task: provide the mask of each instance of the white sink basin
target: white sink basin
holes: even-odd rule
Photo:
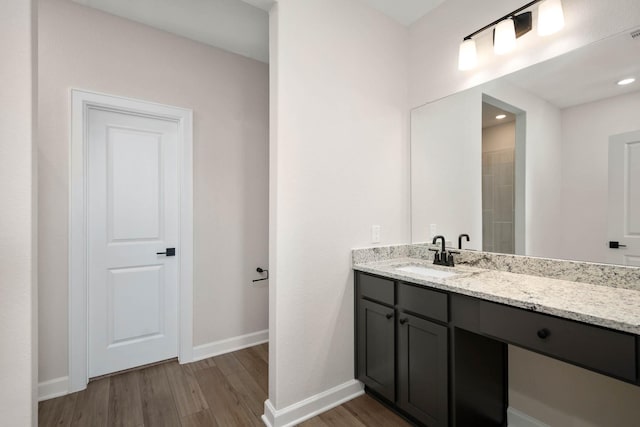
[[[459,273],[448,271],[416,265],[408,265],[406,266],[395,268],[399,271],[405,272],[427,277],[444,278],[456,276]]]

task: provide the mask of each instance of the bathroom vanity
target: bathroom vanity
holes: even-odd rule
[[[515,345],[636,385],[640,385],[640,290],[633,287],[640,284],[640,270],[595,264],[577,263],[491,254],[489,263],[502,269],[478,268],[488,257],[480,252],[463,251],[459,265],[453,268],[433,266],[424,251],[420,254],[410,253],[420,245],[384,248],[383,255],[374,249],[354,251],[355,289],[355,374],[365,385],[368,392],[415,421],[430,426],[507,426],[506,412],[508,407],[507,344]],[[615,283],[629,286],[616,287],[558,279],[558,276],[574,277],[587,274],[595,282],[606,282],[612,275],[621,279]],[[530,272],[538,275],[509,272],[505,270]]]

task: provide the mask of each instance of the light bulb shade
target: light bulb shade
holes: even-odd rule
[[[473,39],[468,39],[463,41],[460,45],[459,52],[459,70],[464,71],[473,69],[477,64],[477,55],[476,44]]]
[[[506,54],[514,49],[516,45],[516,40],[515,27],[513,19],[509,18],[498,23],[494,31],[494,50],[495,54],[500,55]]]
[[[540,36],[545,36],[550,35],[560,30],[564,27],[564,17],[561,0],[545,0],[539,5],[538,12],[538,25],[537,29]]]

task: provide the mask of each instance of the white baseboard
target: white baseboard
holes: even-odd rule
[[[542,422],[516,409],[509,407],[507,413],[508,427],[550,427],[549,425]]]
[[[211,357],[235,351],[263,343],[268,342],[268,330],[264,330],[257,332],[230,338],[197,346],[193,348],[193,361],[199,361]]]
[[[42,382],[38,384],[38,402],[58,397],[63,396],[69,393],[68,377],[66,376]]]
[[[279,410],[275,409],[269,399],[265,403],[265,413],[262,417],[264,424],[268,427],[286,427],[293,426],[322,413],[363,394],[364,393],[363,384],[359,381],[354,379],[337,386]]]

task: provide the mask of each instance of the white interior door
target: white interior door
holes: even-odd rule
[[[93,108],[88,110],[87,131],[88,162],[87,166],[88,228],[89,378],[174,357],[178,355],[178,303],[179,229],[178,124],[174,121],[131,113]],[[176,248],[176,256],[157,255],[157,252],[165,252],[166,248]]]
[[[608,220],[608,241],[619,242],[620,248],[610,248],[608,259],[610,263],[640,267],[640,130],[610,137],[609,148],[609,197]]]

